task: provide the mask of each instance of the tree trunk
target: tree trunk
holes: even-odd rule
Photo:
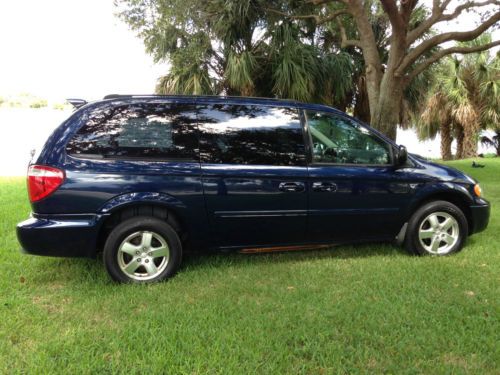
[[[347,1],[347,7],[350,14],[354,17],[359,34],[360,46],[362,50],[365,66],[365,75],[366,91],[368,99],[370,111],[370,117],[373,122],[376,107],[374,103],[378,103],[380,95],[380,86],[383,74],[383,70],[375,36],[370,20],[366,11],[364,1],[359,0]]]
[[[357,86],[358,88],[354,109],[354,116],[360,120],[366,123],[370,123],[370,109],[366,86],[366,80],[364,75],[359,77]]]
[[[464,130],[463,153],[462,158],[472,158],[477,156],[477,126],[472,126],[468,125]]]
[[[500,131],[496,130],[498,131],[495,131],[495,136],[493,137],[493,141],[496,142],[496,153],[497,157],[500,157]]]
[[[457,148],[457,149],[455,157],[457,159],[462,159],[464,154],[463,150],[464,148],[464,132],[462,127],[461,126],[457,126],[456,134]]]
[[[387,71],[384,75],[381,83],[379,87],[379,96],[378,101],[373,104],[370,100],[370,107],[374,109],[372,111],[371,125],[383,133],[390,138],[396,140],[397,128],[399,122],[403,92],[403,84],[400,79],[395,77],[392,72]]]
[[[444,123],[442,123],[440,128],[441,144],[441,156],[443,160],[452,160],[451,143],[452,145],[451,124],[448,122]]]
[[[385,70],[380,81],[378,99],[375,103],[370,100],[371,116],[372,114],[371,122],[372,126],[379,130],[391,139],[396,140],[397,130],[401,116],[401,109],[405,83],[403,79],[400,75],[396,74],[396,70],[401,60],[403,59],[406,48],[406,34],[404,29],[404,25],[399,24],[398,26],[403,28],[393,29],[392,32],[389,54]]]

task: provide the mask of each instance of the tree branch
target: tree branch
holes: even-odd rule
[[[398,7],[395,0],[380,0],[382,6],[389,19],[390,22],[393,28],[393,34],[399,32],[403,25],[403,21],[398,9]]]
[[[348,9],[340,9],[325,17],[321,17],[315,14],[305,15],[291,15],[281,11],[275,9],[269,8],[264,8],[264,10],[287,18],[294,19],[313,19],[317,25],[320,25],[332,21],[339,16],[345,14],[349,14]]]
[[[442,16],[439,21],[439,22],[444,21],[448,21],[456,18],[465,10],[467,10],[473,8],[482,7],[488,5],[500,5],[500,1],[496,0],[488,0],[480,2],[474,1],[468,1],[465,3],[459,6],[457,6],[453,12],[449,14],[444,14],[445,7],[444,9],[443,7],[443,12]]]
[[[442,1],[444,2],[438,5],[440,8],[441,12],[445,12],[444,11],[450,3],[453,0],[444,0],[446,1]]]
[[[397,70],[397,74],[403,75],[404,71],[409,67],[421,56],[432,48],[449,41],[469,41],[475,39],[493,25],[500,20],[500,11],[499,11],[485,21],[475,29],[463,32],[450,32],[439,34],[422,42],[407,54],[407,55],[403,60]]]
[[[434,0],[433,3],[432,12],[429,18],[423,22],[417,27],[409,32],[407,38],[407,45],[409,46],[419,38],[434,25],[440,22],[453,20],[459,16],[465,11],[471,9],[491,5],[500,5],[500,0],[471,1],[468,1],[461,5],[457,6],[453,12],[448,14],[444,13],[451,0],[446,0],[441,4],[439,0]]]
[[[408,83],[427,68],[434,63],[438,61],[445,56],[456,53],[463,54],[467,54],[471,53],[480,52],[494,47],[500,45],[500,40],[498,40],[493,42],[478,46],[469,47],[461,46],[456,46],[441,50],[437,52],[427,59],[420,63],[416,65],[414,69],[407,75],[406,74],[405,79],[406,83]]]
[[[347,0],[308,0],[305,2],[314,5],[321,5],[333,2],[338,2],[347,3]]]
[[[411,18],[411,15],[416,6],[418,2],[418,0],[403,0],[405,1],[401,1],[401,10],[400,12],[402,20],[406,28]]]
[[[320,19],[316,21],[317,25],[318,25],[332,21],[341,15],[349,14],[350,13],[346,10],[348,9],[341,9],[334,12],[328,16]]]
[[[347,34],[345,29],[340,19],[336,19],[340,30],[341,38],[341,48],[345,48],[351,46],[355,47],[362,48],[361,41],[357,40],[352,40],[347,38]]]

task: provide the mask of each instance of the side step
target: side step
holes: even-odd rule
[[[246,248],[238,252],[244,254],[264,253],[279,252],[294,251],[313,250],[330,248],[335,245],[327,245],[324,244],[320,245],[306,245],[286,246],[266,247]]]

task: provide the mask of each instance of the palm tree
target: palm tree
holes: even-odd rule
[[[499,128],[495,130],[495,135],[491,136],[492,137],[484,136],[481,137],[481,141],[482,145],[495,148],[497,157],[500,157],[500,128]]]
[[[420,117],[417,122],[420,138],[432,138],[439,132],[441,136],[441,151],[443,159],[451,159],[451,147],[452,136],[454,132],[457,142],[457,159],[477,156],[477,147],[480,129],[493,126],[498,123],[500,103],[498,96],[500,91],[498,75],[498,60],[490,56],[487,51],[480,53],[467,55],[461,59],[451,57],[445,60],[438,69],[435,81],[424,103]],[[466,44],[473,45],[491,41],[491,35],[485,34],[475,41]]]
[[[346,97],[352,90],[353,61],[349,54],[339,50],[335,45],[324,43],[321,33],[309,27],[306,21],[302,22],[283,21],[279,15],[270,14],[265,17],[256,13],[257,9],[250,0],[200,2],[185,0],[182,5],[185,11],[183,17],[172,17],[168,22],[175,26],[173,32],[159,35],[155,34],[146,39],[146,43],[151,40],[156,49],[165,48],[168,52],[160,51],[161,54],[167,54],[170,65],[169,73],[160,79],[156,89],[159,94],[218,94],[275,97],[318,102],[338,106],[347,106],[349,102]]]
[[[434,139],[439,132],[441,139],[441,156],[443,160],[448,160],[452,159],[452,154],[451,147],[453,139],[452,134],[452,130],[454,127],[450,104],[446,96],[440,91],[436,91],[427,99],[425,109],[421,115],[418,130],[419,139]]]

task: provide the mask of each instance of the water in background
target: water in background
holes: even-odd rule
[[[47,108],[35,109],[0,108],[0,176],[25,176],[28,163],[31,157],[30,152],[34,149],[39,151],[48,137],[57,126],[70,116],[71,111],[65,110],[56,110]],[[429,158],[440,158],[440,140],[439,135],[432,141],[419,142],[414,131],[399,129],[397,139],[398,143],[407,146],[409,152],[416,153]],[[488,150],[480,147],[478,152],[493,152],[492,148]],[[451,148],[455,151],[455,145]]]
[[[35,109],[15,108],[0,108],[0,176],[25,176],[28,164],[31,157],[30,151],[34,149],[39,150],[40,149],[54,129],[66,119],[73,112],[66,110],[57,110],[46,108]]]

